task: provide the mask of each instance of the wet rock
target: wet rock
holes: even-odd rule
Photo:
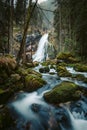
[[[32,110],[32,111],[36,112],[36,113],[40,111],[40,107],[42,107],[38,104],[34,104],[36,103],[32,104],[31,108]]]
[[[39,72],[44,73],[46,73],[50,71],[49,67],[44,67],[42,68],[41,69],[40,67]]]

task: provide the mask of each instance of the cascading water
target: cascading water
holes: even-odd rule
[[[45,74],[45,73],[42,74],[42,78],[48,83],[46,85],[34,92],[30,93],[25,93],[23,92],[16,95],[15,101],[14,101],[11,103],[9,105],[13,113],[16,117],[16,122],[17,126],[16,126],[15,130],[84,130],[82,129],[87,130],[87,120],[86,122],[87,116],[87,99],[82,99],[76,103],[77,105],[74,103],[74,107],[71,106],[69,109],[70,109],[70,111],[63,107],[54,107],[50,105],[45,102],[43,96],[45,92],[49,91],[55,86],[59,84],[63,81],[72,81],[71,79],[65,78],[59,78],[56,72],[56,70],[52,69],[49,70],[51,71],[50,72]],[[44,34],[41,39],[39,43],[38,48],[36,53],[33,57],[33,61],[36,61],[41,62],[45,60],[46,59],[48,42],[48,34]],[[68,71],[74,74],[78,74],[79,72],[74,71],[72,68],[67,68]],[[40,66],[34,68],[35,71],[36,69],[37,73],[42,66],[42,65],[38,65]],[[80,73],[82,74],[86,77],[87,77],[87,73]],[[54,73],[54,75],[49,74],[51,73]],[[82,85],[84,84],[80,83],[82,87]],[[74,81],[73,81],[73,82],[77,83]],[[50,69],[50,65],[49,67]],[[13,130],[12,128],[11,130]]]
[[[43,98],[43,94],[48,91],[49,91],[56,85],[60,84],[63,81],[59,80],[59,79],[56,73],[54,75],[46,74],[43,73],[42,75],[44,80],[48,81],[47,82],[47,86],[46,84],[43,88],[38,89],[36,92],[28,93],[20,93],[17,97],[16,95],[16,100],[10,104],[11,109],[12,107],[12,112],[14,109],[14,113],[15,113],[19,116],[15,117],[17,118],[16,124],[17,123],[15,130],[51,130],[87,130],[87,122],[85,119],[87,118],[85,117],[87,110],[87,99],[82,98],[84,99],[76,103],[78,104],[83,104],[81,106],[79,105],[79,109],[77,104],[76,106],[75,105],[74,103],[74,109],[72,107],[72,110],[70,109],[72,112],[72,114],[70,111],[63,107],[58,107],[56,108],[46,103]],[[37,67],[36,66],[35,70],[38,71],[39,67],[43,67],[41,66]],[[29,128],[25,128],[28,127],[29,124]],[[82,110],[80,111],[79,111],[80,109]],[[76,107],[77,109],[76,111]]]
[[[37,61],[40,62],[46,60],[47,55],[47,51],[48,41],[48,34],[44,34],[40,40],[39,43],[38,48],[36,52],[33,56],[33,61]]]
[[[73,130],[87,130],[87,121],[82,119],[75,119],[69,110],[68,111],[72,125],[73,126]]]

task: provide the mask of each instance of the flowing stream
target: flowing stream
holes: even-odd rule
[[[63,106],[55,107],[45,102],[44,98],[43,97],[44,93],[48,92],[49,91],[55,86],[59,84],[63,81],[67,81],[70,79],[66,78],[59,78],[54,69],[51,69],[50,71],[55,73],[56,74],[52,75],[48,73],[44,73],[43,72],[42,77],[46,82],[47,80],[47,84],[41,88],[36,91],[31,93],[27,93],[23,92],[18,93],[14,99],[14,101],[9,104],[10,107],[14,117],[16,119],[16,123],[17,125],[15,129],[16,130],[84,130],[82,129],[87,130],[87,120],[86,122],[87,116],[87,99],[84,97],[80,98],[82,99],[70,105],[69,107],[64,105]],[[39,47],[35,55],[34,61],[40,61],[44,60],[44,54],[43,55],[42,52],[44,53],[44,49],[44,45],[47,40],[48,36],[48,34],[46,34],[41,38],[40,42]],[[38,67],[34,68],[34,70],[38,71],[40,67],[43,67],[40,65]],[[70,71],[70,70],[68,67],[67,69]],[[39,56],[38,58],[38,54]]]

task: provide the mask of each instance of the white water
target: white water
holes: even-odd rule
[[[48,40],[48,34],[44,34],[40,40],[39,43],[38,48],[36,52],[33,56],[33,61],[36,61],[41,62],[45,60],[46,60],[47,56],[47,52]]]
[[[79,72],[75,71],[73,67],[66,67],[66,68],[69,72],[73,74],[78,74],[76,75],[80,74],[85,76],[83,77],[87,77],[87,72]]]
[[[71,121],[72,125],[74,130],[87,130],[87,121],[82,119],[75,119],[69,110],[68,111]],[[78,116],[78,115],[77,114],[77,116]]]

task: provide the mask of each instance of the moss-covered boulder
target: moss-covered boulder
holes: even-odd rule
[[[62,66],[58,65],[60,66],[57,66],[56,71],[57,69],[58,76],[63,77],[71,77],[72,76],[71,73],[68,72],[66,68],[67,67]]]
[[[57,56],[57,60],[60,61],[68,63],[75,63],[80,62],[73,56],[75,55],[73,55],[69,52],[61,52],[63,53],[59,53]]]
[[[31,75],[28,74],[25,78],[25,82],[26,90],[32,92],[30,91],[34,91],[46,84],[46,82],[41,78],[36,75],[33,74]]]
[[[49,67],[42,67],[44,68],[40,68],[39,71],[39,72],[44,73],[48,73],[50,71]]]
[[[16,70],[16,74],[17,73],[22,76],[27,76],[29,74],[34,74],[40,77],[42,77],[42,76],[39,72],[35,72],[37,71],[30,69],[32,68],[26,68],[20,67]]]
[[[81,72],[87,72],[87,65],[81,64],[76,64],[74,67],[75,70]]]
[[[7,57],[1,56],[0,59],[0,85],[4,84],[8,78],[12,73],[14,73],[16,66],[16,62],[14,58]]]
[[[5,130],[9,129],[9,130],[15,127],[15,122],[10,113],[8,108],[6,107],[0,110],[0,130]]]
[[[80,97],[81,92],[78,86],[75,84],[71,82],[63,82],[59,85],[55,86],[56,87],[51,90],[51,91],[44,94],[44,97],[46,101],[53,104],[62,103],[75,100],[79,99]]]
[[[0,74],[3,69],[7,74],[9,74],[15,69],[17,64],[16,63],[15,59],[13,58],[6,57],[2,56],[1,58],[0,56]]]

